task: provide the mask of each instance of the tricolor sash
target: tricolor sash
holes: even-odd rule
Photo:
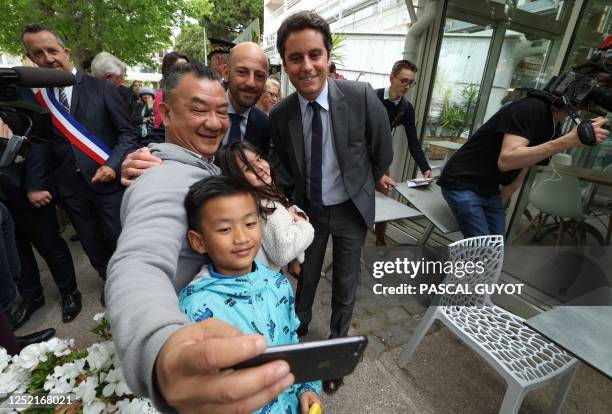
[[[44,89],[33,89],[34,94],[41,105],[50,111],[53,124],[68,140],[97,163],[103,165],[110,155],[111,151],[103,142],[96,137],[77,121],[56,99],[52,88]]]

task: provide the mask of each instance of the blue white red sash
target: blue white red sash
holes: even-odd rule
[[[41,105],[50,111],[53,123],[58,130],[72,143],[97,163],[103,165],[110,155],[111,151],[105,144],[91,133],[74,118],[56,99],[52,87],[45,89],[33,89],[34,94]]]

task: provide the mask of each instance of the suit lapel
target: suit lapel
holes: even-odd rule
[[[333,79],[328,78],[328,89],[331,119],[335,148],[339,166],[342,172],[344,170],[343,155],[346,151],[348,140],[348,126],[347,105],[342,92]]]
[[[297,165],[301,175],[304,176],[304,143],[302,119],[297,93],[295,93],[290,97],[291,101],[288,106],[289,110],[289,119],[288,123],[289,129],[289,133],[296,160]]]
[[[76,109],[78,105],[79,96],[80,96],[79,90],[82,86],[83,81],[84,79],[84,75],[79,71],[77,71],[76,76],[76,82],[72,89],[72,93],[70,107],[70,113],[75,116]]]

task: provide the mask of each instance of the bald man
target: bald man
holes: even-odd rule
[[[263,92],[268,72],[268,62],[263,50],[259,45],[249,42],[237,44],[231,51],[225,77],[228,81],[228,87],[227,94],[229,105],[230,126],[223,140],[223,145],[240,140],[245,140],[261,149],[266,155],[269,151],[269,125],[268,116],[255,106]]]

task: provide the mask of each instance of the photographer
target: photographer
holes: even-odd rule
[[[47,264],[62,298],[62,318],[65,323],[73,320],[80,311],[80,306],[76,307],[74,302],[64,299],[77,291],[76,275],[70,251],[66,243],[60,236],[55,207],[56,194],[54,185],[46,165],[46,144],[31,144],[31,149],[26,161],[0,168],[0,189],[4,195],[5,203],[13,218],[15,225],[15,239],[21,270],[21,275],[17,283],[18,289],[22,299],[10,315],[11,324],[15,329],[25,324],[37,310],[45,304],[39,269],[32,247],[34,247]],[[13,134],[9,127],[0,120],[3,129],[1,133],[5,136]],[[18,135],[23,132],[15,131]]]
[[[564,109],[556,108],[549,99],[539,96],[527,96],[502,108],[475,132],[470,138],[448,161],[438,181],[445,199],[453,212],[461,231],[466,238],[484,235],[505,234],[505,216],[504,205],[521,185],[529,167],[569,149],[582,146],[576,127],[566,134],[558,138],[560,125],[568,116]],[[594,119],[592,125],[596,146],[604,141],[610,133],[603,126],[608,121],[602,117]]]
[[[56,330],[52,329],[48,329],[41,331],[22,337],[15,337],[6,315],[7,315],[15,301],[16,293],[15,280],[20,277],[20,265],[15,242],[15,234],[13,222],[10,213],[4,203],[4,194],[0,186],[0,346],[5,348],[11,354],[15,354],[19,352],[21,348],[30,344],[47,340],[54,336]],[[7,139],[13,135],[12,131],[0,118],[0,139]]]

